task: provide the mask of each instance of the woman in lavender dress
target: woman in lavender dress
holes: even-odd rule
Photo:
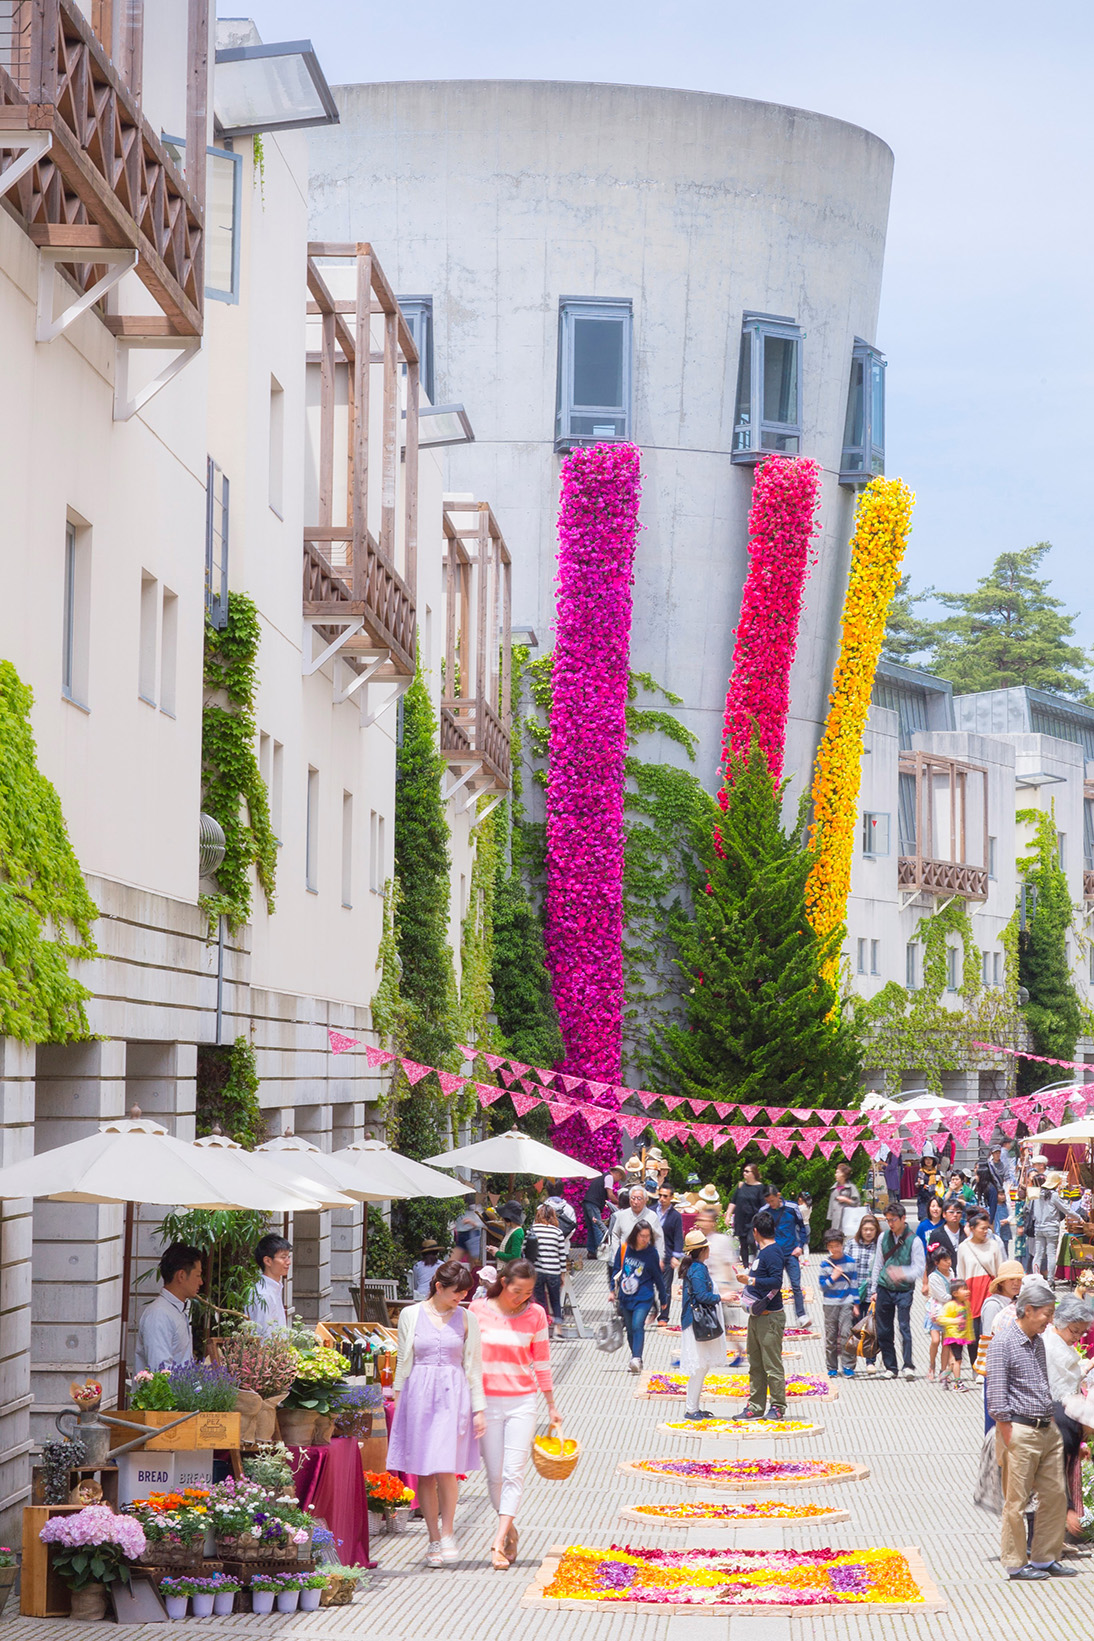
[[[459,1476],[480,1468],[478,1441],[485,1429],[485,1415],[480,1334],[477,1318],[458,1304],[475,1283],[468,1265],[446,1260],[433,1274],[427,1300],[403,1310],[399,1317],[394,1413],[387,1457],[388,1468],[417,1476],[418,1504],[428,1529],[427,1565],[436,1567],[460,1559],[454,1531]]]

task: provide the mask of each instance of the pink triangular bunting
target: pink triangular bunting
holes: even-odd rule
[[[332,1029],[328,1028],[329,1047],[332,1053],[338,1054],[347,1051],[358,1044],[358,1040]],[[370,1064],[376,1063],[370,1060]]]
[[[459,1075],[438,1071],[437,1078],[444,1094],[449,1097],[462,1088],[467,1080]]]
[[[374,1067],[390,1064],[395,1058],[394,1053],[368,1045],[366,1049],[366,1059],[369,1066]]]

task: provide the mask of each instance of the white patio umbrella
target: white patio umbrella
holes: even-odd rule
[[[430,1197],[443,1199],[459,1195],[469,1189],[463,1182],[394,1151],[382,1141],[367,1140],[356,1142],[332,1154],[332,1160],[345,1163],[348,1168],[359,1169],[363,1176],[380,1180],[388,1187],[385,1194],[392,1197]]]
[[[317,1200],[275,1180],[265,1180],[241,1167],[229,1150],[202,1149],[173,1138],[162,1125],[141,1116],[136,1107],[129,1118],[100,1123],[98,1132],[0,1169],[0,1200],[30,1198],[125,1206],[118,1401],[120,1407],[124,1390],[135,1203],[211,1210],[234,1209],[274,1212],[317,1208]]]
[[[1088,1144],[1094,1141],[1094,1113],[1074,1122],[1053,1129],[1042,1131],[1031,1137],[1036,1146],[1046,1142],[1057,1144],[1079,1143]]]
[[[537,1141],[514,1128],[498,1136],[425,1159],[427,1163],[466,1167],[483,1172],[519,1174],[557,1178],[595,1178],[600,1171]]]
[[[287,1202],[281,1211],[288,1212],[353,1206],[357,1199],[342,1189],[322,1163],[301,1156],[297,1162],[295,1154],[284,1155],[261,1146],[252,1151],[246,1151],[236,1142],[222,1133],[215,1133],[193,1141],[195,1150],[232,1159],[233,1164],[251,1177],[303,1199],[297,1202]],[[311,1146],[317,1159],[322,1159],[323,1154]],[[307,1142],[302,1142],[300,1150],[304,1150]]]

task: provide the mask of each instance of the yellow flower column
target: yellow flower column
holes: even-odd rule
[[[915,496],[901,479],[874,478],[862,493],[857,510],[849,580],[842,620],[840,651],[813,786],[814,819],[810,837],[817,856],[806,888],[812,926],[822,939],[845,921],[850,884],[865,725],[889,607],[898,585]],[[839,962],[837,954],[827,966],[827,979],[833,979]]]

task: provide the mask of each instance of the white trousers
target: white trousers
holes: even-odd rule
[[[524,1475],[535,1432],[536,1416],[536,1395],[530,1394],[522,1397],[486,1397],[486,1431],[480,1443],[491,1503],[499,1515],[516,1516],[524,1489]]]

